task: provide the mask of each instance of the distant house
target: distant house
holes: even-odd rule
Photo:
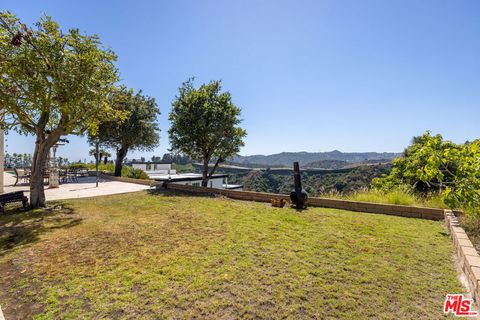
[[[157,181],[168,182],[185,185],[201,186],[202,178],[202,174],[194,173],[176,173],[177,170],[171,169],[171,162],[132,162],[132,167],[143,170],[148,174],[150,178]],[[236,185],[228,184],[228,174],[214,174],[208,183],[208,187],[222,189],[243,190],[243,185]]]
[[[176,174],[176,170],[172,169],[171,168],[172,162],[132,162],[131,164],[133,168],[138,169],[140,169],[144,171],[148,174]]]

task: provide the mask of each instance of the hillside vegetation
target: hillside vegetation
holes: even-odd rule
[[[366,165],[348,169],[340,170],[302,170],[302,187],[312,196],[316,196],[333,191],[343,193],[350,193],[354,191],[362,190],[370,187],[372,180],[390,172],[391,168],[391,164],[382,164],[378,165]],[[243,171],[237,170],[235,171],[222,168],[217,171],[229,174],[229,183],[243,184],[245,190],[252,191],[289,194],[293,188],[293,178],[291,170],[257,170]]]
[[[329,152],[285,152],[269,155],[236,156],[228,160],[239,165],[245,164],[251,164],[264,165],[272,167],[277,166],[291,167],[293,162],[298,161],[302,167],[313,162],[327,160],[332,160],[343,161],[353,163],[358,163],[371,160],[391,160],[402,155],[399,153],[380,153],[374,152],[352,153],[344,153],[336,150]]]
[[[331,169],[340,169],[345,167],[349,165],[349,162],[341,160],[318,160],[320,161],[315,161],[307,164],[302,167],[307,168],[312,168]]]

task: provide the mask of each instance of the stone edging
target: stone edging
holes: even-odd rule
[[[480,298],[480,257],[465,231],[460,226],[458,219],[451,210],[445,210],[445,222],[449,233],[453,241],[456,251],[459,263],[467,279],[472,297],[473,297],[478,305]]]
[[[345,200],[309,197],[308,201],[308,205],[313,206],[340,209],[352,211],[383,214],[434,220],[444,220],[444,209],[407,206],[373,203],[351,201]],[[178,191],[202,194],[219,194],[230,198],[249,201],[268,202],[272,199],[279,198],[289,200],[289,196],[285,195],[266,193],[220,189],[177,184],[173,183],[165,183],[164,186],[168,189]]]

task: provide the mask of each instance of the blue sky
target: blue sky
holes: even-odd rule
[[[119,55],[118,66],[125,84],[156,98],[162,113],[158,120],[162,129],[161,146],[151,154],[163,154],[168,148],[168,113],[178,87],[187,78],[195,76],[198,83],[216,79],[222,79],[224,89],[231,92],[235,103],[242,108],[243,126],[248,132],[241,154],[269,154],[284,151],[401,151],[414,135],[430,130],[456,142],[479,138],[480,95],[480,1],[396,1],[250,0],[225,1],[217,0],[126,1],[3,0],[0,8],[12,11],[29,25],[45,13],[52,16],[65,29],[76,27],[89,34],[95,33]],[[71,143],[59,153],[73,160],[88,158],[88,147],[84,139],[71,137]],[[34,139],[9,134],[7,152],[32,152]]]

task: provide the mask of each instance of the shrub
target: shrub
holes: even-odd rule
[[[150,179],[147,173],[140,169],[136,169],[128,166],[124,166],[122,169],[122,177],[147,180]]]
[[[438,208],[444,208],[448,207],[444,203],[441,195],[437,193],[432,193],[424,195],[415,192],[408,186],[404,186],[387,191],[383,191],[374,189],[371,190],[365,189],[348,194],[343,194],[338,191],[323,193],[319,196],[329,198],[336,198],[362,202],[367,202],[389,204],[401,205],[420,206]]]
[[[73,163],[69,164],[68,168],[71,169],[82,169],[89,168],[87,164],[83,163],[79,162],[81,163]]]
[[[109,173],[113,173],[114,171],[114,164],[110,163],[104,164],[105,163],[101,163],[100,165],[99,163],[99,171]],[[94,166],[95,168],[95,165]]]

